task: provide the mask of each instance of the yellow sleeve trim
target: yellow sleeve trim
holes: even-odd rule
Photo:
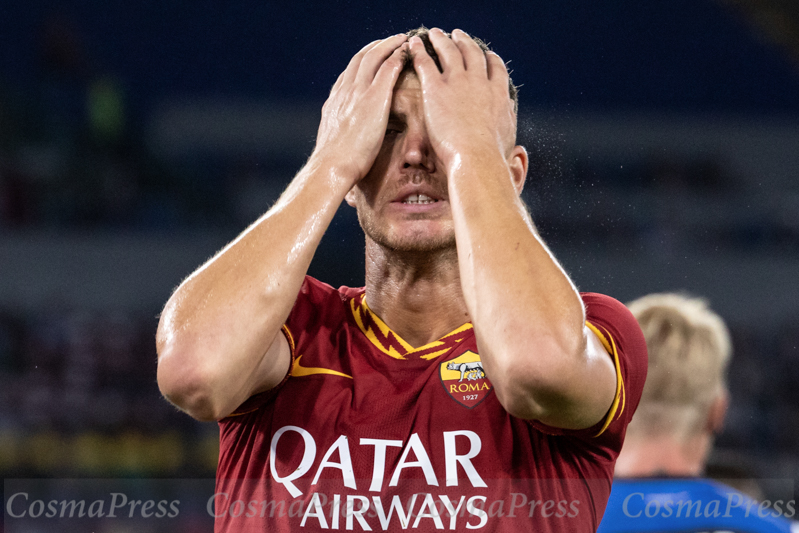
[[[620,416],[623,413],[626,401],[626,393],[623,381],[618,353],[613,337],[608,333],[604,333],[596,326],[586,321],[586,326],[597,335],[607,352],[612,356],[616,373],[617,380],[615,397],[601,428],[593,437],[597,437],[604,433],[616,416]]]
[[[281,329],[288,341],[290,349],[292,361],[295,356],[295,343],[292,335],[287,325],[285,323]]]

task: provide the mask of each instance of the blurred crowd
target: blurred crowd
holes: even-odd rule
[[[256,201],[258,211],[275,199],[296,168],[297,161],[281,162],[245,157],[233,161],[197,154],[180,161],[155,158],[142,133],[145,120],[123,79],[105,69],[93,55],[71,18],[53,12],[44,21],[35,40],[37,67],[32,78],[5,85],[0,78],[0,228],[96,228],[165,230],[239,224],[252,221]]]
[[[276,199],[297,166],[245,157],[233,161],[198,155],[180,161],[157,158],[147,146],[139,129],[126,125],[120,85],[109,77],[80,84],[84,91],[54,91],[58,95],[12,94],[0,88],[0,229],[108,229],[167,231],[189,228],[232,227],[248,223]],[[59,117],[70,106],[84,110],[74,118]],[[104,113],[119,114],[114,120],[104,118]],[[111,106],[104,99],[116,102]],[[77,98],[78,103],[66,103]]]
[[[216,426],[200,424],[179,413],[160,396],[155,379],[155,318],[120,314],[91,314],[72,310],[53,308],[31,316],[21,316],[12,312],[0,312],[0,470],[6,475],[111,475],[204,473],[213,474],[216,464]]]

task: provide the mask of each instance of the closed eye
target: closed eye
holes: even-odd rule
[[[396,135],[402,133],[405,129],[405,122],[403,117],[391,112],[389,115],[385,134],[387,137]]]

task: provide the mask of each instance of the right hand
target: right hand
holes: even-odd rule
[[[312,159],[319,159],[332,166],[340,177],[349,181],[351,187],[369,172],[379,151],[383,141],[395,84],[403,68],[403,54],[407,47],[407,35],[399,34],[385,39],[372,42],[358,52],[338,78],[332,89],[329,97],[322,109],[322,116]]]

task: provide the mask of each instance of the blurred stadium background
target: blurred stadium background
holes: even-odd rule
[[[731,411],[713,461],[716,472],[759,478],[797,479],[799,472],[799,14],[799,4],[789,0],[673,0],[669,2],[426,2],[409,1],[381,6],[343,2],[173,1],[106,2],[87,0],[5,2],[0,17],[0,470],[4,477],[131,477],[212,478],[216,467],[217,428],[179,414],[160,398],[155,380],[154,334],[159,310],[179,281],[269,207],[312,150],[319,111],[330,87],[351,56],[366,42],[421,25],[462,28],[487,40],[510,65],[521,89],[520,140],[531,152],[532,166],[525,195],[543,234],[582,290],[604,292],[624,301],[652,291],[681,290],[706,297],[731,326],[734,338]],[[362,236],[353,212],[342,207],[313,263],[312,274],[334,285],[363,284]]]

